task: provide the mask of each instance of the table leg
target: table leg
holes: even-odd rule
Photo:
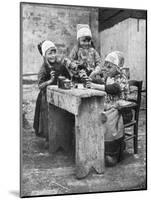
[[[92,167],[96,170],[97,173],[103,173],[104,169],[104,129],[102,125],[101,118],[101,114],[103,110],[103,106],[104,98],[94,97],[92,98],[84,98],[81,103],[79,110],[79,114],[75,117],[76,145],[76,174],[77,178],[84,178],[89,172]]]

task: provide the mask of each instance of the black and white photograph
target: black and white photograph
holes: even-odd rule
[[[118,192],[147,190],[147,10],[143,9],[107,7],[97,7],[94,1],[94,6],[73,5],[21,2],[20,8],[20,118],[20,197],[32,197],[81,194]]]

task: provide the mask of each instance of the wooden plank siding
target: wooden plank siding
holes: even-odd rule
[[[119,50],[117,51],[122,51],[124,53],[125,61],[125,66],[130,68],[130,79],[143,80],[143,89],[147,88],[146,87],[146,23],[147,11],[143,10],[139,10],[111,9],[105,9],[105,11],[100,9],[99,12],[99,16],[100,22],[99,20],[100,40],[100,53],[103,61],[105,57],[105,56],[112,51]]]

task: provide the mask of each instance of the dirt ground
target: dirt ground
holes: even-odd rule
[[[133,146],[131,141],[128,141],[126,145],[126,150],[124,155],[124,159],[120,163],[113,167],[106,167],[104,174],[99,175],[92,171],[86,178],[81,180],[77,180],[75,176],[75,170],[74,155],[71,153],[66,154],[62,151],[58,151],[56,154],[52,155],[49,154],[47,149],[44,148],[44,139],[36,137],[32,128],[34,111],[35,107],[35,103],[38,92],[38,87],[34,84],[27,84],[23,86],[24,120],[22,135],[22,171],[21,192],[22,196],[30,196],[49,195],[77,193],[99,192],[110,191],[137,190],[141,190],[146,189],[146,111],[142,109],[140,113],[139,124],[138,151],[137,155],[133,155]]]

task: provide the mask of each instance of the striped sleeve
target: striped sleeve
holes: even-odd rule
[[[95,70],[97,73],[101,73],[101,72],[102,66],[101,68],[102,65],[101,58],[99,54],[96,50],[94,50],[95,64],[96,68],[95,66]]]
[[[69,55],[69,58],[72,62],[74,60],[78,60],[78,54],[77,56],[78,50],[78,46],[76,44],[71,51]]]

